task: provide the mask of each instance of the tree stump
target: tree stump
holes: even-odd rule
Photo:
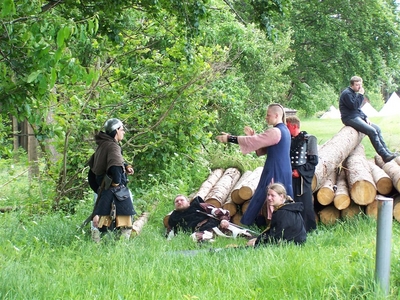
[[[212,188],[208,194],[205,198],[205,202],[213,205],[218,208],[221,208],[226,201],[233,187],[239,179],[241,174],[239,170],[235,168],[227,168],[221,178],[218,181]]]
[[[338,176],[336,185],[337,187],[333,201],[334,205],[338,210],[342,210],[348,207],[349,206],[351,201],[347,185],[346,176],[344,170],[341,170],[340,174]]]
[[[209,175],[207,179],[203,182],[198,191],[189,198],[193,199],[197,196],[202,197],[200,198],[205,199],[207,195],[208,195],[212,188],[220,179],[224,173],[224,169],[218,168],[219,169],[214,169]]]
[[[321,222],[326,225],[331,225],[335,223],[340,217],[340,212],[337,208],[332,205],[330,205],[324,208],[318,213],[320,222]]]
[[[354,150],[347,158],[345,162],[345,170],[349,189],[351,198],[356,204],[363,205],[367,205],[373,202],[375,198],[376,194],[376,186],[373,178],[370,172],[370,168],[367,160],[365,156],[364,147],[360,143]]]
[[[244,182],[250,177],[253,172],[254,171],[246,171],[240,178],[232,190],[231,195],[230,195],[233,202],[240,205],[241,204],[245,201],[245,200],[240,197],[239,192],[240,188],[242,187]]]
[[[321,188],[322,185],[326,180],[331,173],[336,172],[337,169],[353,150],[360,143],[362,139],[365,135],[357,131],[349,126],[344,126],[338,133],[320,147],[318,151],[319,162],[316,167],[315,173],[312,182],[312,190],[316,191]]]
[[[252,173],[245,182],[243,182],[242,186],[239,190],[239,195],[241,199],[248,200],[252,197],[260,179],[262,171],[263,171],[263,167],[257,167]]]
[[[389,175],[386,174],[386,172],[374,163],[370,161],[368,162],[370,167],[372,176],[376,185],[377,192],[382,195],[387,195],[391,192],[393,188],[393,184],[392,180]]]

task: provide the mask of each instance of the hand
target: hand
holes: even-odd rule
[[[97,215],[95,215],[92,220],[93,224],[93,227],[98,228],[99,216]]]
[[[360,94],[364,95],[364,91],[365,92],[363,87],[361,85],[359,92]]]
[[[229,226],[230,225],[228,221],[226,220],[222,220],[220,223],[220,227],[223,229],[227,229]]]
[[[367,118],[365,118],[365,122],[369,125],[371,125],[371,123],[369,119]]]
[[[244,131],[247,136],[251,136],[255,134],[255,132],[251,127],[247,126],[245,126],[244,129]]]
[[[134,170],[133,167],[129,166],[126,167],[126,172],[129,176],[130,175],[134,174]]]
[[[254,239],[250,239],[247,243],[247,246],[251,246],[254,247],[255,243],[257,239],[258,238],[252,238]]]
[[[217,136],[216,138],[219,142],[226,143],[228,142],[228,138],[229,134],[224,132],[221,132],[221,135]]]
[[[292,172],[292,177],[295,178],[299,178],[300,176],[300,175],[297,169],[294,169]]]

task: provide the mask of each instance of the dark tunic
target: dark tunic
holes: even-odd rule
[[[273,212],[270,227],[258,237],[255,243],[256,248],[262,244],[273,244],[277,243],[281,241],[293,242],[297,244],[301,244],[305,242],[307,234],[305,229],[303,220],[301,214],[302,209],[303,211],[303,204],[296,202],[289,202],[291,203],[286,203],[278,209]]]
[[[98,146],[95,152],[90,159],[88,164],[91,170],[96,177],[96,183],[100,186],[106,173],[111,178],[113,182],[122,185],[126,185],[127,181],[124,164],[124,160],[122,156],[121,148],[115,139],[103,132],[99,132],[95,137],[95,141]],[[103,190],[100,196],[98,204],[94,212],[97,215],[101,215],[105,216],[110,214],[112,201],[115,200],[116,210],[116,215],[134,215],[135,211],[133,207],[132,199],[121,201],[116,200],[112,191],[113,187],[107,190]]]
[[[189,208],[185,210],[181,211],[174,210],[169,217],[168,222],[168,232],[174,230],[175,235],[180,231],[190,233],[196,232],[211,231],[213,227],[218,227],[221,220],[229,220],[229,212],[225,210],[219,209],[215,209],[215,207],[209,204],[205,203],[201,197],[196,197],[190,204]],[[211,214],[211,211],[215,211],[214,212],[216,219],[203,213]],[[197,213],[197,210],[202,211]]]
[[[291,138],[290,133],[286,125],[281,122],[274,127],[281,131],[281,138],[278,143],[267,147],[267,156],[261,176],[260,180],[248,207],[241,219],[241,223],[245,225],[252,225],[259,214],[267,196],[267,186],[272,183],[279,183],[283,184],[288,194],[293,198],[292,179],[292,175],[290,159],[290,150]]]
[[[292,169],[298,171],[300,177],[292,179],[294,197],[294,201],[303,203],[304,210],[303,208],[302,214],[306,230],[308,232],[316,228],[316,222],[312,194],[312,180],[315,172],[315,168],[318,163],[318,157],[317,153],[312,153],[317,151],[317,141],[315,137],[302,130],[300,134],[292,138],[291,151],[291,158],[301,151],[298,147],[306,147],[305,158],[305,162],[300,165],[296,165],[292,158]],[[314,151],[310,150],[314,148]]]

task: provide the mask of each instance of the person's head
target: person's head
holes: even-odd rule
[[[277,207],[281,205],[286,201],[287,197],[287,193],[285,188],[282,184],[278,183],[273,183],[268,186],[267,193],[267,197],[268,205],[272,206]]]
[[[361,77],[357,76],[353,76],[350,80],[350,86],[353,91],[358,92],[359,92],[362,86],[363,81]]]
[[[185,210],[190,207],[190,202],[186,196],[179,194],[181,195],[177,195],[174,200],[174,204],[175,210],[180,211]]]
[[[280,123],[285,123],[285,112],[283,106],[279,104],[275,103],[269,105],[267,110],[266,119],[268,125],[272,125],[272,126],[276,125]]]
[[[113,138],[118,142],[122,141],[124,136],[125,132],[123,124],[120,120],[115,118],[111,118],[106,121],[104,125],[104,129],[106,133],[107,134]]]
[[[291,135],[291,136],[296,137],[300,132],[300,120],[297,116],[293,115],[294,116],[290,116],[286,117],[286,124],[288,128]]]

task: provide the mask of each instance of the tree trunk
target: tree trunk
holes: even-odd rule
[[[365,157],[364,148],[360,143],[348,157],[345,162],[346,168],[345,170],[347,178],[351,198],[356,204],[363,205],[367,205],[373,202],[375,198],[376,194],[376,186],[373,178],[370,172],[370,168],[368,162]]]
[[[351,201],[349,206],[341,211],[341,217],[344,219],[353,217],[360,214],[360,213],[364,213],[364,208],[361,206],[355,203],[353,202],[355,201]]]
[[[332,205],[331,205],[324,208],[318,213],[320,222],[321,222],[326,225],[331,225],[335,223],[340,217],[340,212],[337,208]]]
[[[350,204],[351,200],[349,194],[346,180],[346,176],[344,170],[341,170],[341,171],[337,179],[337,188],[333,202],[335,207],[339,210],[342,210],[347,208]]]
[[[148,220],[149,214],[148,212],[143,212],[140,217],[133,223],[132,228],[132,233],[131,237],[133,237],[140,234],[142,229],[143,229],[144,225],[146,224]]]
[[[252,197],[257,186],[260,180],[261,174],[263,170],[263,167],[257,167],[243,184],[242,186],[239,190],[239,197],[245,200],[248,200]]]
[[[242,187],[244,182],[250,177],[253,172],[254,171],[246,171],[241,177],[234,187],[231,193],[231,198],[234,203],[238,204],[242,204],[245,200],[240,197],[239,192],[240,188]]]
[[[358,132],[353,128],[348,126],[344,126],[338,133],[320,147],[318,151],[319,162],[316,168],[312,183],[312,190],[316,191],[321,188],[322,184],[324,183],[331,173],[336,172],[337,168],[340,168],[342,163],[353,150],[361,141],[364,136],[364,134]]]
[[[28,157],[30,165],[29,178],[31,179],[35,177],[39,176],[38,154],[37,147],[38,149],[38,142],[34,134],[34,132],[32,126],[27,122],[29,121],[25,121],[25,126],[27,127],[28,139]]]
[[[226,201],[232,189],[239,179],[241,174],[239,170],[235,168],[228,168],[220,179],[213,187],[209,193],[204,200],[208,203],[213,205],[218,208],[221,208]]]
[[[335,195],[334,187],[335,189],[336,187],[336,183],[337,179],[336,172],[332,172],[325,181],[321,188],[318,190],[317,195],[317,201],[321,204],[326,206],[332,203],[334,199]]]
[[[202,184],[197,193],[193,194],[191,198],[192,199],[193,199],[197,196],[201,197],[204,200],[213,187],[218,181],[222,176],[224,174],[224,170],[220,168],[216,169],[214,169],[208,177]]]

